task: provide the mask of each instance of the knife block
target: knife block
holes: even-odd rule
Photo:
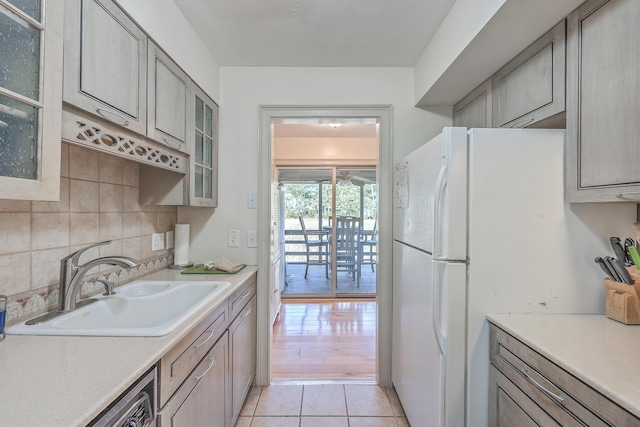
[[[619,322],[630,325],[636,325],[640,324],[640,272],[634,267],[628,269],[634,282],[633,286],[623,283],[614,281],[607,278],[604,279],[605,285],[607,289],[606,296],[606,316]]]

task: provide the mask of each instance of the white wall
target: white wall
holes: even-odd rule
[[[275,165],[308,165],[331,164],[354,165],[377,165],[378,151],[378,142],[376,138],[307,138],[289,137],[281,138],[275,137],[272,149]]]
[[[393,105],[393,158],[397,159],[438,134],[444,126],[451,125],[451,116],[445,112],[429,112],[413,107],[413,68],[302,68],[254,67],[220,67],[220,93],[219,206],[215,211],[190,208],[179,208],[179,221],[191,223],[191,256],[194,261],[202,261],[221,256],[250,264],[257,263],[257,249],[246,248],[246,230],[257,230],[257,211],[246,209],[247,192],[257,192],[258,156],[258,120],[259,106],[300,106]],[[227,248],[227,232],[230,228],[241,231],[241,248]]]
[[[116,0],[132,17],[183,69],[214,101],[219,102],[220,95],[219,86],[219,66],[217,61],[206,48],[191,26],[176,5],[173,0]]]

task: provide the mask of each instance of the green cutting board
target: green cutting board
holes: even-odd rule
[[[233,272],[229,272],[215,269],[206,269],[204,264],[198,264],[186,269],[181,272],[181,274],[235,274],[237,273],[246,267],[246,264],[242,264],[242,268],[237,271]]]

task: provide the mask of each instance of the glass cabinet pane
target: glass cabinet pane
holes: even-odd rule
[[[195,151],[195,162],[198,164],[203,164],[203,135],[198,132],[196,132]]]
[[[195,196],[198,197],[203,197],[203,168],[200,166],[196,166],[195,171]]]
[[[211,108],[207,105],[206,108],[206,113],[205,124],[206,128],[205,131],[206,135],[211,137],[212,135],[213,121],[213,113]]]
[[[0,4],[0,47],[0,87],[4,88],[32,99],[39,100],[40,82],[40,55],[41,31]]]
[[[204,169],[204,197],[209,198],[213,197],[212,196],[212,171],[209,169]]]
[[[38,124],[39,109],[4,96],[0,95],[0,176],[35,180],[38,178],[37,155],[39,128]]]
[[[196,104],[195,121],[196,129],[203,131],[204,130],[203,121],[203,114],[204,109],[203,102],[200,98],[196,97]]]
[[[210,168],[212,165],[212,154],[213,142],[211,138],[207,137],[205,139],[204,166],[206,166]]]
[[[23,12],[37,21],[41,22],[41,0],[9,0],[9,2],[15,6]]]

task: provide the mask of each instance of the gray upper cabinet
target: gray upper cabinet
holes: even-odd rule
[[[62,83],[63,22],[64,4],[63,0],[38,0],[27,1],[1,0],[0,8],[0,199],[41,200],[55,201],[59,199],[60,187],[60,150]]]
[[[189,108],[189,101],[190,79],[162,50],[149,39],[148,48],[148,119],[147,132],[148,136],[177,150],[188,153],[189,149],[187,129]]]
[[[562,21],[512,60],[496,73],[493,77],[493,121],[494,127],[526,127],[538,123],[559,113],[565,111],[565,22]]]
[[[65,102],[102,117],[141,134],[146,134],[147,70],[147,38],[143,31],[118,7],[111,0],[67,0],[66,4],[64,50],[64,68],[65,72],[63,98]]]
[[[453,113],[453,126],[459,127],[476,128],[487,128],[492,127],[492,81],[490,78],[466,96],[454,106]]]
[[[640,200],[640,96],[640,53],[637,48],[640,37],[640,3],[636,0],[589,0],[568,16],[567,113],[567,179],[566,198],[571,202]]]

